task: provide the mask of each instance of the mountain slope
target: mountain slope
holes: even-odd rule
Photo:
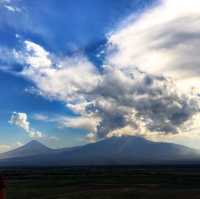
[[[124,137],[115,137],[98,142],[93,144],[89,144],[75,150],[74,150],[69,153],[62,153],[63,162],[73,164],[78,164],[76,165],[82,164],[86,165],[91,164],[93,165],[98,164],[102,165],[107,164],[115,164],[119,165],[128,164],[144,164],[157,163],[171,161],[189,160],[197,159],[200,157],[197,151],[184,146],[169,143],[165,143],[153,142],[140,137],[135,137],[128,136]]]
[[[33,154],[30,156],[23,157],[21,156],[10,159],[6,159],[0,160],[0,166],[59,166],[82,165],[126,165],[149,164],[168,164],[182,162],[186,163],[200,160],[200,156],[198,151],[189,148],[184,146],[175,144],[158,142],[153,142],[140,137],[135,137],[127,136],[125,137],[115,137],[103,140],[96,143],[90,144],[69,149],[55,150],[47,148],[47,152],[39,154]]]

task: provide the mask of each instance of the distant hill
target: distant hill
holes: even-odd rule
[[[180,145],[169,143],[157,142],[153,142],[145,139],[141,137],[131,136],[125,136],[123,137],[115,137],[107,139],[94,143],[76,147],[71,148],[61,149],[54,150],[47,147],[36,141],[33,141],[24,146],[17,149],[0,155],[1,159],[0,162],[0,166],[60,166],[83,165],[118,165],[161,164],[173,164],[182,163],[187,164],[196,162],[200,162],[200,155],[199,151]]]

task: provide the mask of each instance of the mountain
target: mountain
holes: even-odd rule
[[[25,157],[29,156],[45,154],[49,153],[53,151],[54,150],[49,148],[37,141],[34,140],[25,145],[14,150],[1,154],[0,155],[0,159],[7,159],[12,158]]]
[[[180,145],[169,143],[157,142],[153,142],[145,139],[141,137],[130,136],[126,136],[122,137],[115,137],[103,140],[98,142],[77,147],[56,150],[50,149],[39,143],[34,141],[20,148],[10,152],[7,152],[11,155],[7,157],[3,154],[0,156],[5,158],[0,160],[0,166],[61,166],[84,165],[120,165],[163,164],[194,163],[194,162],[199,163],[200,161],[200,155],[199,151]],[[32,148],[35,150],[31,153]]]

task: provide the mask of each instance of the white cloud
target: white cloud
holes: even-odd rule
[[[88,59],[81,55],[78,55],[74,57],[68,57],[57,59],[51,60],[50,55],[46,50],[37,44],[29,41],[25,41],[25,47],[22,51],[17,53],[16,57],[18,61],[22,63],[26,66],[23,70],[21,74],[25,77],[33,81],[38,89],[41,95],[54,99],[58,99],[65,102],[69,102],[75,98],[81,100],[81,96],[79,95],[79,91],[85,89],[85,92],[87,92],[93,88],[97,83],[99,77],[97,70],[88,60]]]
[[[26,133],[32,138],[42,138],[43,136],[43,135],[40,131],[34,130],[36,129],[31,128],[30,124],[28,120],[28,117],[26,113],[17,112],[13,112],[9,121],[9,123],[17,126],[25,130]]]
[[[15,12],[21,12],[21,9],[20,8],[9,5],[4,5],[4,6],[8,11]]]
[[[30,125],[28,121],[27,114],[25,113],[20,113],[14,112],[11,117],[10,121],[8,121],[12,124],[16,124],[15,125],[20,127],[24,129],[25,131],[29,131],[29,127],[30,129],[29,125]]]
[[[18,7],[12,2],[8,0],[0,0],[0,6],[2,6],[10,12],[17,13],[21,12],[21,9]]]
[[[24,42],[26,50],[24,57],[25,60],[23,61],[28,65],[29,65],[33,68],[49,68],[52,64],[52,63],[49,57],[49,53],[46,51],[40,46],[35,43],[34,43],[30,41],[26,41]]]
[[[185,89],[189,87],[194,87],[199,88],[200,84],[199,78],[200,72],[199,68],[200,62],[199,52],[200,38],[200,9],[199,11],[200,4],[200,0],[162,0],[160,5],[153,8],[147,11],[136,19],[134,16],[131,21],[131,16],[128,21],[122,23],[117,30],[112,33],[109,37],[109,55],[107,59],[107,62],[117,67],[136,66],[141,70],[149,73],[158,74],[171,77],[177,80],[180,88]]]

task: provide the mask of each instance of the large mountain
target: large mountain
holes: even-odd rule
[[[0,158],[4,157],[5,158],[0,160],[0,166],[60,166],[83,165],[127,165],[150,164],[164,164],[195,163],[193,162],[199,163],[200,157],[199,152],[193,149],[180,145],[168,143],[157,142],[153,142],[140,137],[135,137],[128,136],[124,137],[115,137],[103,140],[95,143],[77,147],[62,149],[54,150],[48,148],[36,141],[33,141],[22,147],[13,151],[8,152],[1,155]]]

